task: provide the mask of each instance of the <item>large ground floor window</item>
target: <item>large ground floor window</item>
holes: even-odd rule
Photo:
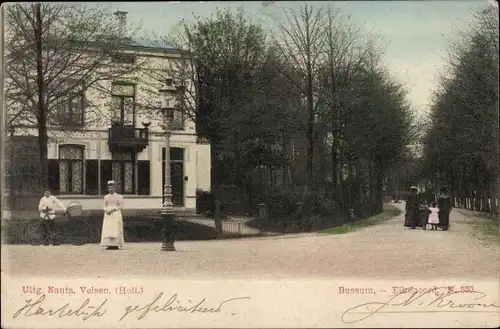
[[[101,175],[104,179],[101,181],[103,182],[102,189],[105,193],[107,189],[106,185],[107,181],[112,180],[115,182],[115,190],[121,194],[135,194],[135,169],[136,165],[135,161],[135,157],[133,153],[112,153],[112,160],[101,160]]]
[[[150,195],[150,161],[145,160],[137,161],[134,153],[114,153],[111,160],[84,159],[84,146],[76,145],[65,145],[59,147],[59,159],[49,159],[49,175],[48,179],[49,187],[53,194],[72,194],[95,195],[105,195],[107,192],[107,182],[111,180],[115,181],[115,187],[117,192],[121,194],[129,194]]]
[[[79,145],[65,145],[59,147],[59,194],[83,194],[83,169],[84,147]]]
[[[137,160],[135,153],[113,153],[110,160],[85,159],[85,147],[81,145],[59,145],[59,159],[49,159],[49,175],[48,179],[49,187],[53,194],[107,195],[107,182],[111,180],[115,181],[115,188],[118,193],[125,194],[150,195],[151,189],[151,165],[149,160]],[[181,207],[184,203],[184,193],[185,183],[188,179],[184,171],[184,149],[172,147],[170,151],[170,166],[173,204]],[[165,183],[164,171],[165,167],[165,150],[162,149],[162,172],[156,180],[157,183]]]

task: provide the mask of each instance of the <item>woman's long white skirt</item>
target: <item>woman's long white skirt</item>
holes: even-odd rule
[[[101,236],[101,246],[123,247],[124,245],[123,219],[121,212],[122,211],[115,211],[108,215],[105,213],[103,220],[103,224]]]

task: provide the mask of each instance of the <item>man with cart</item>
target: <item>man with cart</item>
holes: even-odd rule
[[[56,240],[55,232],[55,228],[56,208],[60,209],[64,212],[66,212],[66,208],[63,203],[54,196],[53,196],[49,190],[46,190],[43,197],[40,200],[38,208],[40,212],[40,218],[42,219],[42,223],[46,237],[44,245],[52,244],[54,246],[58,246],[59,244]]]

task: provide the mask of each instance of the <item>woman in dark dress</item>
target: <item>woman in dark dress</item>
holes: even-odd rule
[[[442,188],[438,197],[439,219],[439,225],[444,231],[448,230],[449,226],[449,216],[451,211],[452,205],[451,196],[448,195],[448,191],[447,188]]]
[[[423,230],[426,230],[427,225],[430,211],[429,208],[429,203],[426,198],[425,194],[421,194],[419,200],[419,222],[417,223],[418,227],[422,227]]]
[[[406,213],[404,227],[410,227],[414,230],[419,224],[419,199],[417,195],[418,188],[413,186],[410,189],[410,193],[407,198],[405,208]]]

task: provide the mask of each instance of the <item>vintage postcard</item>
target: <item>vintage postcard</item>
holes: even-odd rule
[[[485,328],[500,326],[500,274],[499,29],[498,4],[490,1],[358,1],[344,2],[288,1],[179,2],[64,2],[3,3],[1,7],[2,49],[1,173],[2,257],[1,288],[1,328]]]

